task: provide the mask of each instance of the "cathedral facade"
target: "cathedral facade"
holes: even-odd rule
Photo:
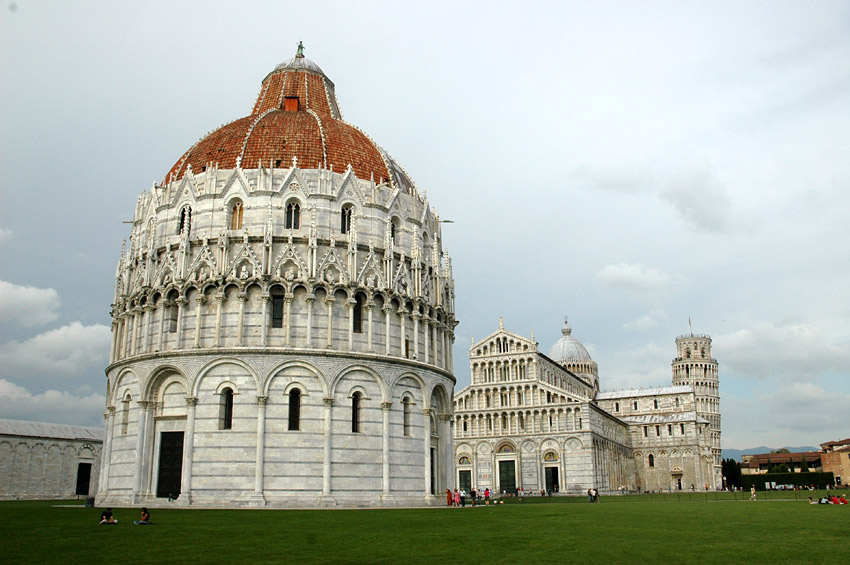
[[[565,323],[561,337],[546,355],[540,352],[532,334],[531,339],[506,331],[501,320],[499,330],[469,348],[471,384],[455,394],[454,439],[456,469],[455,482],[461,488],[489,488],[497,492],[534,491],[584,493],[589,487],[614,493],[622,488],[631,491],[711,490],[723,487],[720,471],[720,421],[717,361],[711,357],[711,337],[690,334],[676,339],[677,355],[673,362],[673,385],[655,388],[599,392],[598,366]]]
[[[161,504],[216,506],[427,505],[452,481],[451,401],[454,384],[451,349],[455,329],[453,267],[442,246],[440,219],[399,164],[362,132],[342,119],[333,83],[299,48],[298,54],[266,75],[250,114],[225,125],[200,139],[174,164],[163,181],[138,197],[129,244],[122,251],[116,275],[102,468],[98,494],[98,505]]]

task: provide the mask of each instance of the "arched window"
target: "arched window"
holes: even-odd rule
[[[233,389],[226,387],[221,391],[220,408],[219,429],[224,430],[232,429],[233,409]]]
[[[353,394],[351,400],[351,419],[352,433],[359,433],[361,430],[361,425],[360,418],[362,394],[358,391]]]
[[[191,216],[192,212],[191,207],[187,205],[182,208],[179,215],[178,228],[177,233],[180,234],[190,235],[191,225]]]
[[[241,201],[236,200],[232,206],[231,211],[231,216],[230,229],[237,230],[242,228],[243,218],[243,205]]]
[[[648,466],[652,468],[653,467],[655,466],[654,454],[649,454],[648,457]]]
[[[353,310],[352,314],[353,322],[353,333],[362,333],[362,311],[365,301],[363,295],[358,293],[355,297],[355,301],[352,305]]]
[[[285,229],[300,229],[300,203],[293,201],[287,204],[286,210]]]
[[[615,402],[615,412],[619,412],[619,402]]]
[[[341,209],[340,222],[340,231],[343,235],[349,233],[351,226],[353,207],[350,205],[346,205]]]
[[[396,217],[392,217],[390,224],[390,234],[392,239],[394,243],[398,244],[399,242],[398,237],[400,233],[400,220]]]
[[[121,431],[122,435],[126,435],[128,432],[129,415],[130,407],[131,396],[127,394],[122,401]]]
[[[289,431],[295,431],[300,430],[301,393],[300,389],[294,387],[289,394],[289,404],[288,427]]]
[[[280,287],[276,287],[271,294],[271,328],[283,328],[284,304],[284,294],[280,289]]]
[[[402,402],[403,408],[403,436],[410,437],[412,433],[411,426],[411,403],[409,398],[405,397]]]
[[[654,404],[654,409],[658,409],[658,400],[656,399],[655,398],[653,402]]]

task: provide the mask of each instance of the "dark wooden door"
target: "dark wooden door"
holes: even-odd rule
[[[89,493],[92,463],[78,463],[78,470],[76,486],[76,494],[78,495],[87,496]]]
[[[471,478],[471,470],[460,470],[459,473],[459,488],[468,492],[471,490],[472,483]]]
[[[559,489],[559,469],[556,467],[545,467],[545,476],[546,488],[547,492],[557,492]]]
[[[516,467],[514,461],[499,461],[499,488],[504,492],[512,494],[516,492]]]
[[[184,432],[161,432],[157,493],[157,497],[164,498],[177,498],[181,491],[183,444]]]

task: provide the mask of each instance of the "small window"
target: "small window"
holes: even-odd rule
[[[462,428],[463,432],[467,432],[468,431],[468,427],[467,422],[465,419],[463,422]]]
[[[355,297],[355,302],[352,306],[353,310],[352,314],[353,322],[353,333],[362,333],[362,311],[364,303],[364,299],[362,294],[357,294]]]
[[[271,322],[272,328],[283,328],[283,322],[284,298],[282,294],[275,294],[271,296],[272,310],[271,314],[272,318]]]
[[[633,404],[633,408],[634,410],[638,410],[638,405],[637,401],[634,401]]]
[[[300,430],[301,390],[294,387],[289,394],[289,404],[288,427],[289,431],[296,431]]]
[[[655,466],[654,454],[649,454],[648,459],[648,466],[651,468]]]
[[[411,405],[409,397],[405,397],[402,402],[403,408],[403,435],[407,437],[411,437]]]
[[[352,395],[351,404],[351,427],[352,433],[359,433],[361,430],[361,423],[360,418],[362,394],[358,391]]]
[[[351,226],[353,206],[349,205],[345,205],[342,209],[340,214],[340,231],[342,234],[346,234],[350,232]]]
[[[643,435],[644,437],[648,437],[648,430],[646,426],[644,426],[643,429]]]
[[[231,209],[231,222],[230,229],[235,230],[242,229],[243,217],[243,205],[241,201],[236,201],[233,205]]]
[[[284,97],[284,111],[298,112],[300,106],[298,97]]]
[[[685,433],[685,425],[682,423],[680,423],[680,433],[684,435]]]
[[[675,406],[678,407],[680,406],[680,402],[679,397],[676,397],[675,400]]]
[[[300,205],[296,202],[291,202],[287,204],[286,208],[285,229],[300,229]]]
[[[232,429],[233,409],[233,390],[227,386],[221,391],[220,408],[219,429],[224,430],[228,430]]]
[[[658,400],[656,399],[655,398],[653,402],[654,404],[654,409],[658,409]]]
[[[615,402],[615,412],[619,412],[619,402]]]
[[[172,302],[168,307],[168,314],[167,323],[168,333],[175,333],[177,330],[178,315],[179,311],[179,306],[176,302]]]
[[[661,435],[660,426],[658,425],[655,426],[656,436],[658,437]]]
[[[672,428],[672,424],[668,424],[667,426],[668,430],[668,436],[672,436],[673,435]]]
[[[129,416],[131,397],[129,394],[122,400],[121,433],[122,435],[126,435],[128,432]]]
[[[178,234],[189,236],[191,227],[191,217],[192,211],[190,206],[184,206],[181,210],[179,215],[178,230]]]

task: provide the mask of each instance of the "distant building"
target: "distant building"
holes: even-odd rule
[[[96,491],[104,432],[102,428],[0,419],[0,500],[43,499],[59,499],[93,495]]]
[[[833,472],[835,479],[835,484],[846,484],[850,483],[850,438],[837,441],[833,441],[820,444],[821,450],[820,454],[824,472]]]
[[[711,357],[711,337],[691,335],[677,337],[678,356],[673,360],[673,386],[599,393],[598,366],[583,345],[571,335],[571,327],[565,324],[562,337],[544,356],[531,335],[531,339],[506,331],[501,320],[498,331],[470,347],[471,385],[455,394],[454,435],[457,486],[512,492],[517,488],[578,493],[592,487],[611,492],[623,487],[630,490],[722,489],[720,466],[720,417],[717,361]]]
[[[819,472],[823,470],[822,465],[822,453],[817,451],[810,451],[808,452],[784,453],[771,453],[742,455],[742,461],[741,470],[743,475],[754,474],[764,474],[770,472],[770,469],[781,464],[785,464],[790,472],[801,472],[804,460],[808,470],[814,472]]]

